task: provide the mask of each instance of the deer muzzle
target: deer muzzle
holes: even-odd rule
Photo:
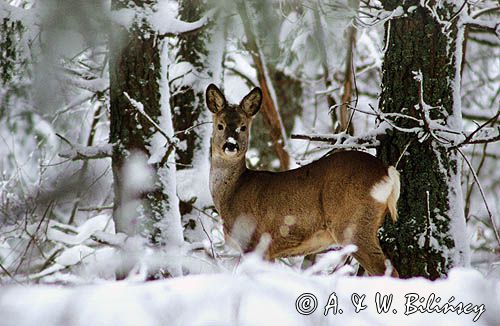
[[[236,141],[233,137],[229,137],[226,141],[222,148],[226,155],[227,155],[231,156],[236,155],[237,151],[238,153],[239,147]]]

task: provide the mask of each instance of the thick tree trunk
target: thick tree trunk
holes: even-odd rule
[[[182,132],[190,128],[192,128],[205,121],[209,121],[208,113],[206,114],[204,95],[204,87],[209,81],[211,77],[207,71],[208,52],[206,48],[206,41],[209,37],[207,32],[208,28],[206,28],[196,33],[189,33],[178,36],[176,59],[176,63],[184,62],[189,64],[192,71],[186,73],[186,76],[192,76],[191,84],[181,83],[174,83],[171,86],[172,96],[170,99],[172,111],[174,129],[180,133],[176,136],[183,145],[176,152],[178,168],[183,169],[192,165],[195,152],[201,149],[202,145],[207,134],[198,131],[206,129],[201,126],[188,132]],[[185,0],[179,2],[179,18],[184,21],[191,22],[200,19],[206,12],[205,0]]]
[[[117,231],[132,235],[140,234],[147,238],[151,243],[162,244],[166,242],[166,235],[162,233],[162,221],[168,214],[171,199],[165,186],[171,181],[159,172],[168,170],[167,160],[173,149],[171,145],[165,144],[166,152],[160,159],[151,160],[153,144],[152,139],[158,131],[156,126],[163,125],[160,121],[169,117],[162,117],[162,106],[161,97],[169,94],[161,94],[160,83],[162,76],[162,69],[160,60],[162,44],[146,21],[136,22],[128,29],[115,24],[110,35],[110,142],[117,145],[113,149],[112,164],[115,199],[113,215]],[[144,157],[153,173],[153,188],[127,189],[127,179],[137,177],[137,175],[124,175],[124,167],[133,153],[139,153]],[[113,0],[112,5],[113,10],[125,9],[128,5],[135,6],[130,1]],[[136,1],[135,8],[153,6],[156,1]],[[135,101],[143,105],[145,114],[153,120],[155,125],[130,102]],[[176,225],[178,221],[167,221],[171,225]],[[138,174],[144,171],[133,171]],[[131,207],[130,203],[138,203]]]
[[[444,144],[430,136],[423,140],[413,133],[405,133],[394,130],[382,143],[379,149],[379,156],[386,162],[393,165],[399,160],[398,170],[401,171],[401,195],[398,206],[400,218],[396,225],[386,222],[381,233],[382,246],[402,277],[421,276],[434,279],[444,276],[453,265],[467,264],[467,245],[461,240],[465,240],[465,222],[463,218],[462,199],[460,185],[460,162],[454,152],[448,152]],[[459,86],[455,81],[457,69],[455,51],[457,46],[461,47],[461,36],[456,26],[452,24],[447,28],[436,20],[429,10],[421,7],[415,2],[418,8],[404,17],[392,19],[386,25],[386,49],[383,70],[382,91],[380,101],[380,109],[386,113],[393,112],[406,114],[420,119],[419,102],[419,83],[415,78],[415,73],[421,71],[423,78],[423,99],[426,104],[437,107],[429,112],[433,119],[443,118],[449,128],[459,129],[461,125],[459,98],[454,97],[454,88]],[[447,4],[437,12],[444,17],[452,17],[452,5]],[[415,121],[400,118],[397,122],[398,126],[415,127]],[[400,2],[384,1],[385,10],[393,10]]]
[[[170,83],[170,88],[172,95],[170,99],[174,130],[176,131],[180,146],[176,152],[176,160],[179,170],[192,169],[181,177],[191,184],[199,183],[201,178],[208,177],[210,139],[212,127],[210,123],[211,119],[211,114],[205,106],[205,90],[209,83],[219,84],[221,82],[223,49],[217,49],[209,50],[209,45],[212,41],[220,46],[224,46],[224,42],[216,42],[223,38],[221,24],[215,20],[197,32],[178,35],[177,40],[175,58],[175,65],[187,67],[183,76],[176,76]],[[203,230],[203,226],[208,229],[213,221],[200,214],[196,209],[205,209],[213,204],[209,202],[203,201],[201,193],[205,191],[209,193],[208,181],[205,188],[199,187],[180,200],[180,211],[185,229],[184,235],[185,239],[192,242],[206,240],[206,235]],[[208,2],[204,0],[181,0],[179,4],[179,17],[182,21],[191,22],[198,20],[208,11]]]

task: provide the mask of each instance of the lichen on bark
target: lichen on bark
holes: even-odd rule
[[[393,165],[399,160],[398,169],[401,173],[401,194],[398,206],[400,218],[397,224],[385,223],[380,233],[382,247],[402,277],[420,276],[435,279],[445,275],[454,262],[451,253],[455,248],[454,238],[450,231],[450,191],[450,176],[460,172],[457,169],[456,155],[451,155],[442,143],[431,136],[419,139],[417,134],[392,130],[381,143],[378,155],[385,162]],[[382,90],[379,106],[384,113],[401,113],[420,118],[419,105],[419,82],[414,78],[416,73],[421,72],[423,79],[423,101],[434,108],[430,113],[431,118],[447,120],[453,113],[453,81],[455,77],[455,52],[457,27],[453,23],[446,27],[435,19],[434,15],[426,8],[419,6],[404,16],[395,18],[386,23],[386,49],[383,67]],[[416,126],[415,121],[400,118],[396,120],[397,125],[410,128]],[[386,10],[394,10],[394,1],[383,1]],[[445,6],[439,10],[451,10],[451,6]]]

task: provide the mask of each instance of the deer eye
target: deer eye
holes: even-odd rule
[[[218,130],[223,130],[224,128],[222,124],[218,124]]]
[[[242,126],[241,128],[240,126],[240,130],[243,132],[247,131],[246,130],[246,126]]]

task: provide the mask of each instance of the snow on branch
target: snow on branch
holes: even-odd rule
[[[330,143],[332,148],[351,148],[355,149],[366,148],[374,148],[380,145],[380,138],[384,135],[387,128],[379,127],[373,131],[359,136],[352,136],[344,132],[336,134],[292,134],[291,139],[307,140],[314,141],[325,142]]]
[[[480,10],[473,12],[470,15],[470,17],[474,18],[474,19],[486,14],[491,14],[496,12],[500,12],[500,6],[496,6],[494,7],[490,7],[484,8]]]
[[[498,110],[495,116],[492,117],[485,122],[481,125],[475,130],[467,135],[464,132],[465,138],[463,141],[456,145],[451,148],[456,148],[461,147],[465,145],[472,144],[488,143],[495,142],[500,140],[500,126],[498,126],[487,128],[485,127],[497,122],[500,115],[500,110]]]
[[[354,19],[355,24],[360,26],[364,28],[370,28],[384,23],[392,19],[398,18],[403,16],[406,14],[402,6],[397,6],[394,10],[388,11],[378,7],[374,14],[370,14],[370,21],[365,21],[355,16]]]
[[[478,29],[490,32],[495,34],[500,37],[500,23],[494,20],[488,20],[476,19],[468,17],[462,20],[462,23],[467,26]]]
[[[203,17],[196,21],[192,22],[186,22],[176,18],[176,13],[168,3],[159,3],[157,10],[153,10],[150,6],[141,7],[139,6],[113,11],[112,16],[113,21],[126,28],[129,29],[135,24],[141,25],[145,23],[156,32],[159,37],[164,37],[173,36],[181,34],[192,33],[196,32],[206,26],[215,14],[216,9],[209,10]]]
[[[488,127],[496,122],[500,116],[500,110],[492,117],[473,131],[469,132],[454,130],[448,127],[445,119],[433,119],[430,115],[431,111],[441,108],[431,106],[424,101],[423,92],[423,77],[421,72],[414,72],[414,78],[419,84],[418,95],[419,93],[419,103],[415,105],[415,109],[419,116],[415,117],[399,113],[385,113],[375,109],[370,105],[373,112],[367,112],[354,108],[352,110],[375,116],[381,123],[376,129],[372,131],[359,136],[351,136],[345,133],[331,134],[292,134],[290,138],[330,143],[333,148],[373,148],[379,146],[380,142],[389,129],[396,130],[400,132],[411,133],[416,134],[420,142],[430,137],[437,141],[443,146],[450,150],[457,149],[465,145],[500,141],[500,126]],[[396,123],[396,119],[400,119],[411,120],[417,124],[413,127],[402,127]],[[463,139],[459,143],[457,139]]]
[[[167,132],[160,127],[145,111],[144,109],[144,105],[140,102],[136,101],[135,99],[131,98],[127,92],[124,92],[124,94],[130,102],[133,107],[146,118],[161,135],[166,139],[170,149],[176,144],[176,140],[174,140],[170,137],[168,136]]]
[[[59,156],[73,161],[80,160],[98,159],[107,158],[112,156],[113,144],[105,144],[93,146],[84,146],[72,143],[61,135],[56,133],[56,135],[69,145],[70,149],[60,152]]]

